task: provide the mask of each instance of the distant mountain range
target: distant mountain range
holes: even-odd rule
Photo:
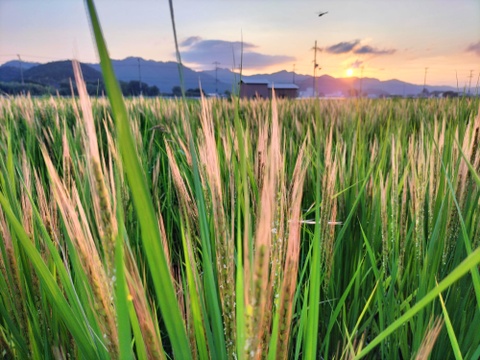
[[[323,96],[342,96],[361,92],[366,95],[376,96],[387,95],[398,95],[402,96],[417,95],[424,90],[424,86],[409,83],[394,79],[383,81],[373,78],[335,78],[328,75],[323,75],[316,78],[317,93]],[[151,86],[155,86],[164,94],[172,93],[173,88],[180,85],[180,78],[177,63],[156,61],[135,57],[129,57],[122,60],[112,60],[113,66],[118,79],[123,82],[140,81]],[[57,61],[44,64],[24,62],[17,60],[12,60],[0,66],[0,83],[20,83],[23,79],[24,83],[33,83],[47,86],[56,89],[73,79],[71,61]],[[232,91],[240,79],[239,75],[227,69],[220,68],[216,70],[196,71],[184,66],[182,69],[185,89],[195,89],[201,87],[207,94],[217,92],[221,94],[227,91]],[[299,89],[300,96],[313,96],[313,77],[309,75],[296,74],[284,70],[270,74],[259,74],[251,76],[242,76],[247,79],[263,79],[275,84],[295,82]],[[86,82],[95,83],[101,82],[102,76],[99,64],[81,64],[83,74]],[[458,91],[452,86],[430,86],[426,85],[426,89],[431,92]]]

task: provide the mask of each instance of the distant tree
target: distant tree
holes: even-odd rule
[[[453,91],[446,91],[444,92],[443,93],[443,97],[448,98],[458,97],[458,93]]]
[[[176,86],[172,87],[172,95],[177,97],[181,97],[182,95],[181,87],[179,86]]]
[[[4,82],[0,82],[0,95],[5,94],[12,95],[29,94],[33,96],[37,96],[44,95],[54,94],[54,89],[48,86],[38,84],[28,83],[23,84],[15,82],[10,82],[6,83]]]
[[[148,96],[155,97],[153,96],[158,96],[160,95],[160,91],[158,87],[154,85],[155,86],[148,87],[146,90],[145,95]]]
[[[204,91],[199,89],[200,88],[196,88],[194,89],[188,89],[185,93],[186,96],[189,97],[200,97],[202,93],[204,96],[205,94],[205,92]]]

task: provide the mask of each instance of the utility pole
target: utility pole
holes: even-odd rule
[[[313,96],[315,99],[317,94],[316,83],[316,70],[318,66],[317,59],[317,52],[319,49],[317,46],[317,42],[315,39],[315,44],[313,49],[314,51],[314,60],[313,79]],[[328,11],[324,12],[318,13],[319,18],[320,17],[325,15],[329,12]],[[319,70],[321,69],[320,67]]]
[[[139,86],[140,96],[142,96],[142,88],[141,71],[140,58],[137,58],[138,64],[139,80]]]
[[[25,93],[24,79],[23,75],[22,60],[19,54],[17,54],[20,64],[21,81],[22,87],[22,92],[24,96]]]
[[[424,92],[426,95],[426,89],[427,91],[426,86],[426,79],[427,75],[428,67],[425,67],[424,80]]]
[[[314,60],[313,79],[313,96],[315,99],[317,94],[316,89],[316,70],[318,66],[317,59],[317,52],[319,49],[317,46],[317,41],[315,41],[315,45],[313,49],[314,51]],[[319,70],[321,69],[320,67]]]
[[[363,97],[362,93],[363,73],[364,67],[362,64],[361,68],[360,83],[360,97]]]
[[[213,63],[215,66],[215,82],[216,88],[215,87],[215,92],[218,96],[218,65],[221,63],[217,61],[214,61]]]
[[[475,70],[470,70],[470,75],[468,76],[469,80],[469,89],[468,93],[470,96],[471,92],[471,83],[473,75],[473,71]]]
[[[292,74],[293,72],[292,76],[293,74],[293,84],[295,84],[295,64],[293,64],[293,69]]]

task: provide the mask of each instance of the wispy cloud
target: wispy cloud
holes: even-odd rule
[[[367,45],[365,45],[358,48],[354,49],[353,53],[358,54],[366,54],[383,55],[387,55],[395,53],[397,51],[394,49],[380,49]]]
[[[199,37],[189,37],[180,44],[182,56],[185,62],[193,64],[199,67],[211,67],[213,62],[220,62],[222,67],[232,67],[235,61],[235,66],[239,66],[241,56],[242,58],[242,66],[245,68],[262,68],[273,65],[294,61],[294,57],[283,55],[272,55],[264,54],[254,51],[256,47],[254,44],[246,42],[242,44],[240,41],[210,40],[205,40]]]
[[[330,53],[337,54],[348,53],[360,43],[360,40],[352,40],[354,41],[346,42],[341,42],[330,46],[326,48],[326,51]]]
[[[360,40],[356,39],[351,41],[342,42],[329,46],[325,50],[328,52],[334,54],[343,54],[350,53],[362,55],[364,54],[383,55],[387,55],[395,53],[397,51],[394,49],[382,49],[368,45],[362,45]]]
[[[351,63],[349,67],[355,69],[360,68],[363,64],[364,62],[358,59],[356,60],[352,63]]]
[[[480,55],[480,41],[479,41],[476,43],[471,44],[467,47],[466,51],[469,52],[473,52],[477,54],[478,55]]]

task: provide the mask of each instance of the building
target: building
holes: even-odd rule
[[[271,97],[272,92],[272,88],[274,88],[276,97],[279,98],[288,98],[293,99],[298,97],[298,92],[299,88],[297,85],[293,84],[270,84],[268,85],[269,93],[269,97]]]
[[[275,93],[277,98],[294,98],[298,97],[298,93],[299,87],[294,84],[270,84],[267,80],[263,79],[242,79],[240,83],[240,97],[245,98],[271,98],[272,94],[272,88],[275,88]]]
[[[269,84],[267,80],[261,79],[252,80],[250,79],[242,79],[240,83],[240,97],[245,98],[268,98],[269,96],[268,84]]]

